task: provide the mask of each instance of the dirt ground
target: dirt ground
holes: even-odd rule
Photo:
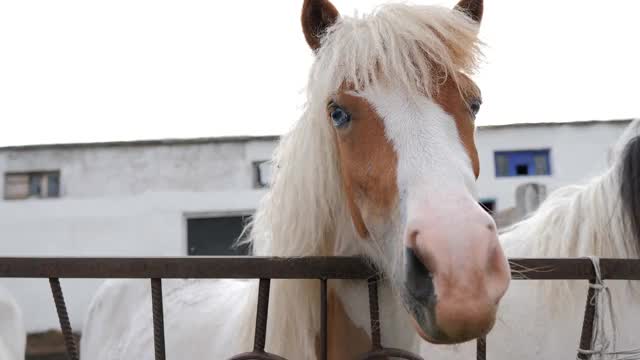
[[[46,332],[28,334],[27,339],[26,360],[67,360],[66,351],[63,335],[60,331],[51,330]],[[79,334],[75,332],[74,337],[75,337],[77,346],[78,346],[80,338]]]

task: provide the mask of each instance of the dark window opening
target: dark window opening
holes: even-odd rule
[[[248,216],[228,216],[226,217],[196,218],[187,219],[187,231],[188,255],[202,255],[233,256],[248,255],[248,248],[244,246],[238,248],[234,246],[236,241],[241,235],[244,227],[248,220]]]
[[[528,167],[526,164],[519,164],[521,165],[516,165],[516,174],[519,175],[527,175],[529,174]]]
[[[254,188],[265,188],[270,186],[272,178],[272,170],[270,161],[257,161],[253,163],[254,175]]]

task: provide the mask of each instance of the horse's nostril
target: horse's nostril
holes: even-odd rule
[[[408,238],[406,244],[408,247],[407,249],[415,248],[417,241],[418,234],[419,234],[417,230],[414,230],[409,233]]]
[[[405,256],[406,286],[408,291],[415,300],[426,303],[434,298],[435,293],[433,281],[431,272],[426,267],[412,248],[407,247],[405,251]]]

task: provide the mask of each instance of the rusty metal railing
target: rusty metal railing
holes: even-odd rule
[[[54,258],[0,257],[0,277],[27,278],[49,278],[53,297],[69,358],[73,360],[78,360],[78,349],[74,339],[59,278],[142,278],[151,280],[155,360],[166,360],[164,337],[162,290],[162,279],[181,278],[209,278],[260,279],[254,345],[253,351],[235,356],[232,360],[248,360],[252,359],[271,360],[284,358],[265,352],[265,344],[269,301],[270,279],[319,279],[321,287],[320,305],[321,317],[321,359],[327,360],[327,282],[331,279],[359,279],[368,281],[372,342],[372,350],[361,356],[362,360],[382,359],[390,357],[411,360],[419,360],[423,358],[403,350],[384,348],[381,342],[378,295],[379,274],[364,259],[349,257],[310,257],[288,258],[250,257],[173,257],[151,258]],[[510,260],[513,280],[588,280],[593,284],[597,278],[590,258],[544,259],[524,258]],[[640,280],[640,260],[622,259],[599,259],[601,279],[618,280]],[[593,320],[597,304],[593,300],[593,287],[589,287],[579,349],[590,350],[593,336]],[[477,339],[477,359],[486,359],[486,339]],[[589,359],[590,354],[580,353],[579,359]]]

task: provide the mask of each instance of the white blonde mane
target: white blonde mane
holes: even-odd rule
[[[415,94],[430,95],[447,76],[457,77],[459,71],[473,73],[480,52],[477,37],[478,26],[461,13],[445,8],[429,6],[385,5],[370,15],[359,18],[341,18],[331,27],[323,38],[310,74],[307,92],[308,101],[304,114],[291,131],[281,139],[272,162],[274,176],[270,191],[262,200],[248,228],[248,238],[242,241],[251,245],[254,256],[294,256],[335,255],[336,241],[348,241],[346,232],[354,234],[339,174],[339,167],[332,130],[326,116],[326,100],[344,84],[349,84],[357,90],[382,81],[393,81]],[[314,337],[319,326],[318,311],[319,286],[316,281],[274,281],[270,310],[269,332],[278,334],[277,339],[300,347],[296,354],[303,354],[315,348]],[[288,347],[284,344],[273,344],[268,347],[276,352]]]
[[[473,73],[477,67],[481,54],[480,48],[482,44],[477,37],[478,25],[460,12],[443,7],[427,6],[412,6],[401,4],[388,4],[378,7],[373,13],[360,17],[342,18],[328,30],[322,41],[312,73],[311,80],[315,87],[324,87],[323,91],[335,91],[346,82],[357,91],[381,81],[391,81],[415,93],[430,96],[447,77],[458,78],[458,72]]]

